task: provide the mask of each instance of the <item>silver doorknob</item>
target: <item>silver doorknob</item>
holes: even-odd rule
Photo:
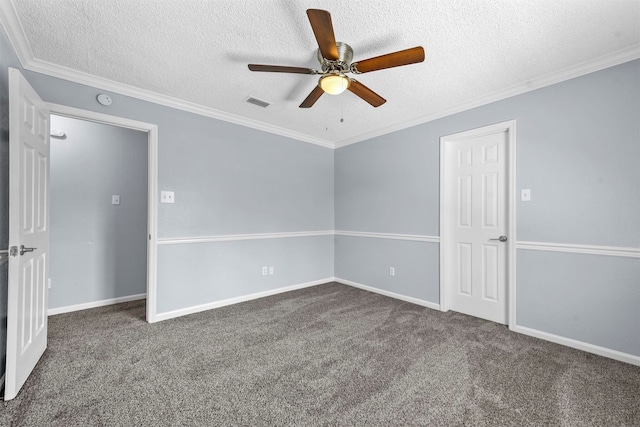
[[[27,248],[23,245],[21,245],[20,248],[20,255],[24,255],[24,253],[28,252],[32,252],[38,248]]]
[[[498,238],[492,238],[488,240],[491,240],[495,241],[506,242],[508,240],[507,236],[506,236],[503,235]]]

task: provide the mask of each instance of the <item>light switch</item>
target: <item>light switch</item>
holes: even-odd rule
[[[120,205],[120,195],[112,195],[112,205]]]
[[[531,190],[529,189],[522,189],[521,192],[521,201],[531,201]]]
[[[174,192],[172,191],[161,191],[161,198],[160,202],[163,203],[174,203]]]

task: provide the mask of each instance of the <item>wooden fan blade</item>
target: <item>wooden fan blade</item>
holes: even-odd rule
[[[351,79],[351,83],[347,89],[370,104],[374,107],[378,107],[386,102],[386,100],[370,89],[368,87],[353,79]]]
[[[308,9],[307,14],[321,53],[323,57],[329,60],[337,60],[339,57],[330,13],[328,11],[316,9]]]
[[[297,67],[284,66],[270,65],[252,64],[248,64],[248,68],[252,71],[265,72],[276,72],[289,73],[310,74],[314,74],[314,70],[309,68]]]
[[[315,103],[324,92],[320,86],[316,86],[303,102],[300,104],[299,108],[309,108],[315,104]]]
[[[424,49],[420,46],[368,59],[354,63],[352,66],[356,68],[359,73],[364,73],[389,68],[423,62],[425,58]]]

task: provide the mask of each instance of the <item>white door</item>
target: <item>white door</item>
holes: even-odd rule
[[[503,324],[507,323],[508,306],[507,301],[507,274],[508,222],[507,183],[509,130],[490,127],[443,138],[442,147],[444,154],[443,165],[444,169],[443,210],[443,239],[442,243],[444,292],[450,309],[456,311]]]
[[[9,242],[10,249],[7,322],[7,339],[5,401],[15,397],[47,347],[47,282],[49,275],[48,257],[49,235],[48,195],[49,185],[49,109],[17,69],[9,68],[10,159]]]

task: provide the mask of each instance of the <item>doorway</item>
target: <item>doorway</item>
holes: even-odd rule
[[[156,271],[157,249],[156,243],[157,229],[157,145],[157,125],[132,120],[55,104],[49,104],[52,116],[52,132],[65,133],[64,129],[54,129],[54,120],[55,116],[65,119],[72,119],[81,122],[110,126],[125,133],[130,130],[140,131],[146,135],[146,191],[144,192],[146,209],[145,215],[146,232],[141,235],[146,241],[146,260],[143,255],[142,262],[146,261],[146,285],[142,293],[130,295],[130,299],[141,299],[146,295],[146,320],[151,323],[155,322],[156,292]],[[103,189],[102,199],[107,193],[107,199],[102,201],[106,208],[121,212],[134,201],[115,190],[105,193],[106,189]],[[89,308],[112,303],[123,302],[127,300],[126,295],[121,298],[96,298],[97,302],[77,305],[77,309]],[[120,257],[113,245],[110,245],[112,252],[104,255],[111,257],[112,261]],[[52,290],[56,289],[55,277],[53,276]],[[106,275],[113,275],[108,269],[103,269]],[[120,289],[121,293],[127,293],[126,289]],[[53,135],[52,140],[57,139]],[[55,229],[54,223],[51,229]],[[107,224],[103,220],[103,225]],[[117,245],[117,241],[112,242]],[[136,273],[140,276],[140,272]]]
[[[440,141],[441,157],[441,178],[440,217],[441,241],[440,250],[441,310],[446,311],[451,310],[503,324],[515,324],[515,200],[514,196],[515,180],[515,120],[443,137]]]
[[[147,132],[51,114],[50,123],[50,177],[49,181],[50,253],[48,315],[80,310],[146,298],[147,219],[148,139]]]

